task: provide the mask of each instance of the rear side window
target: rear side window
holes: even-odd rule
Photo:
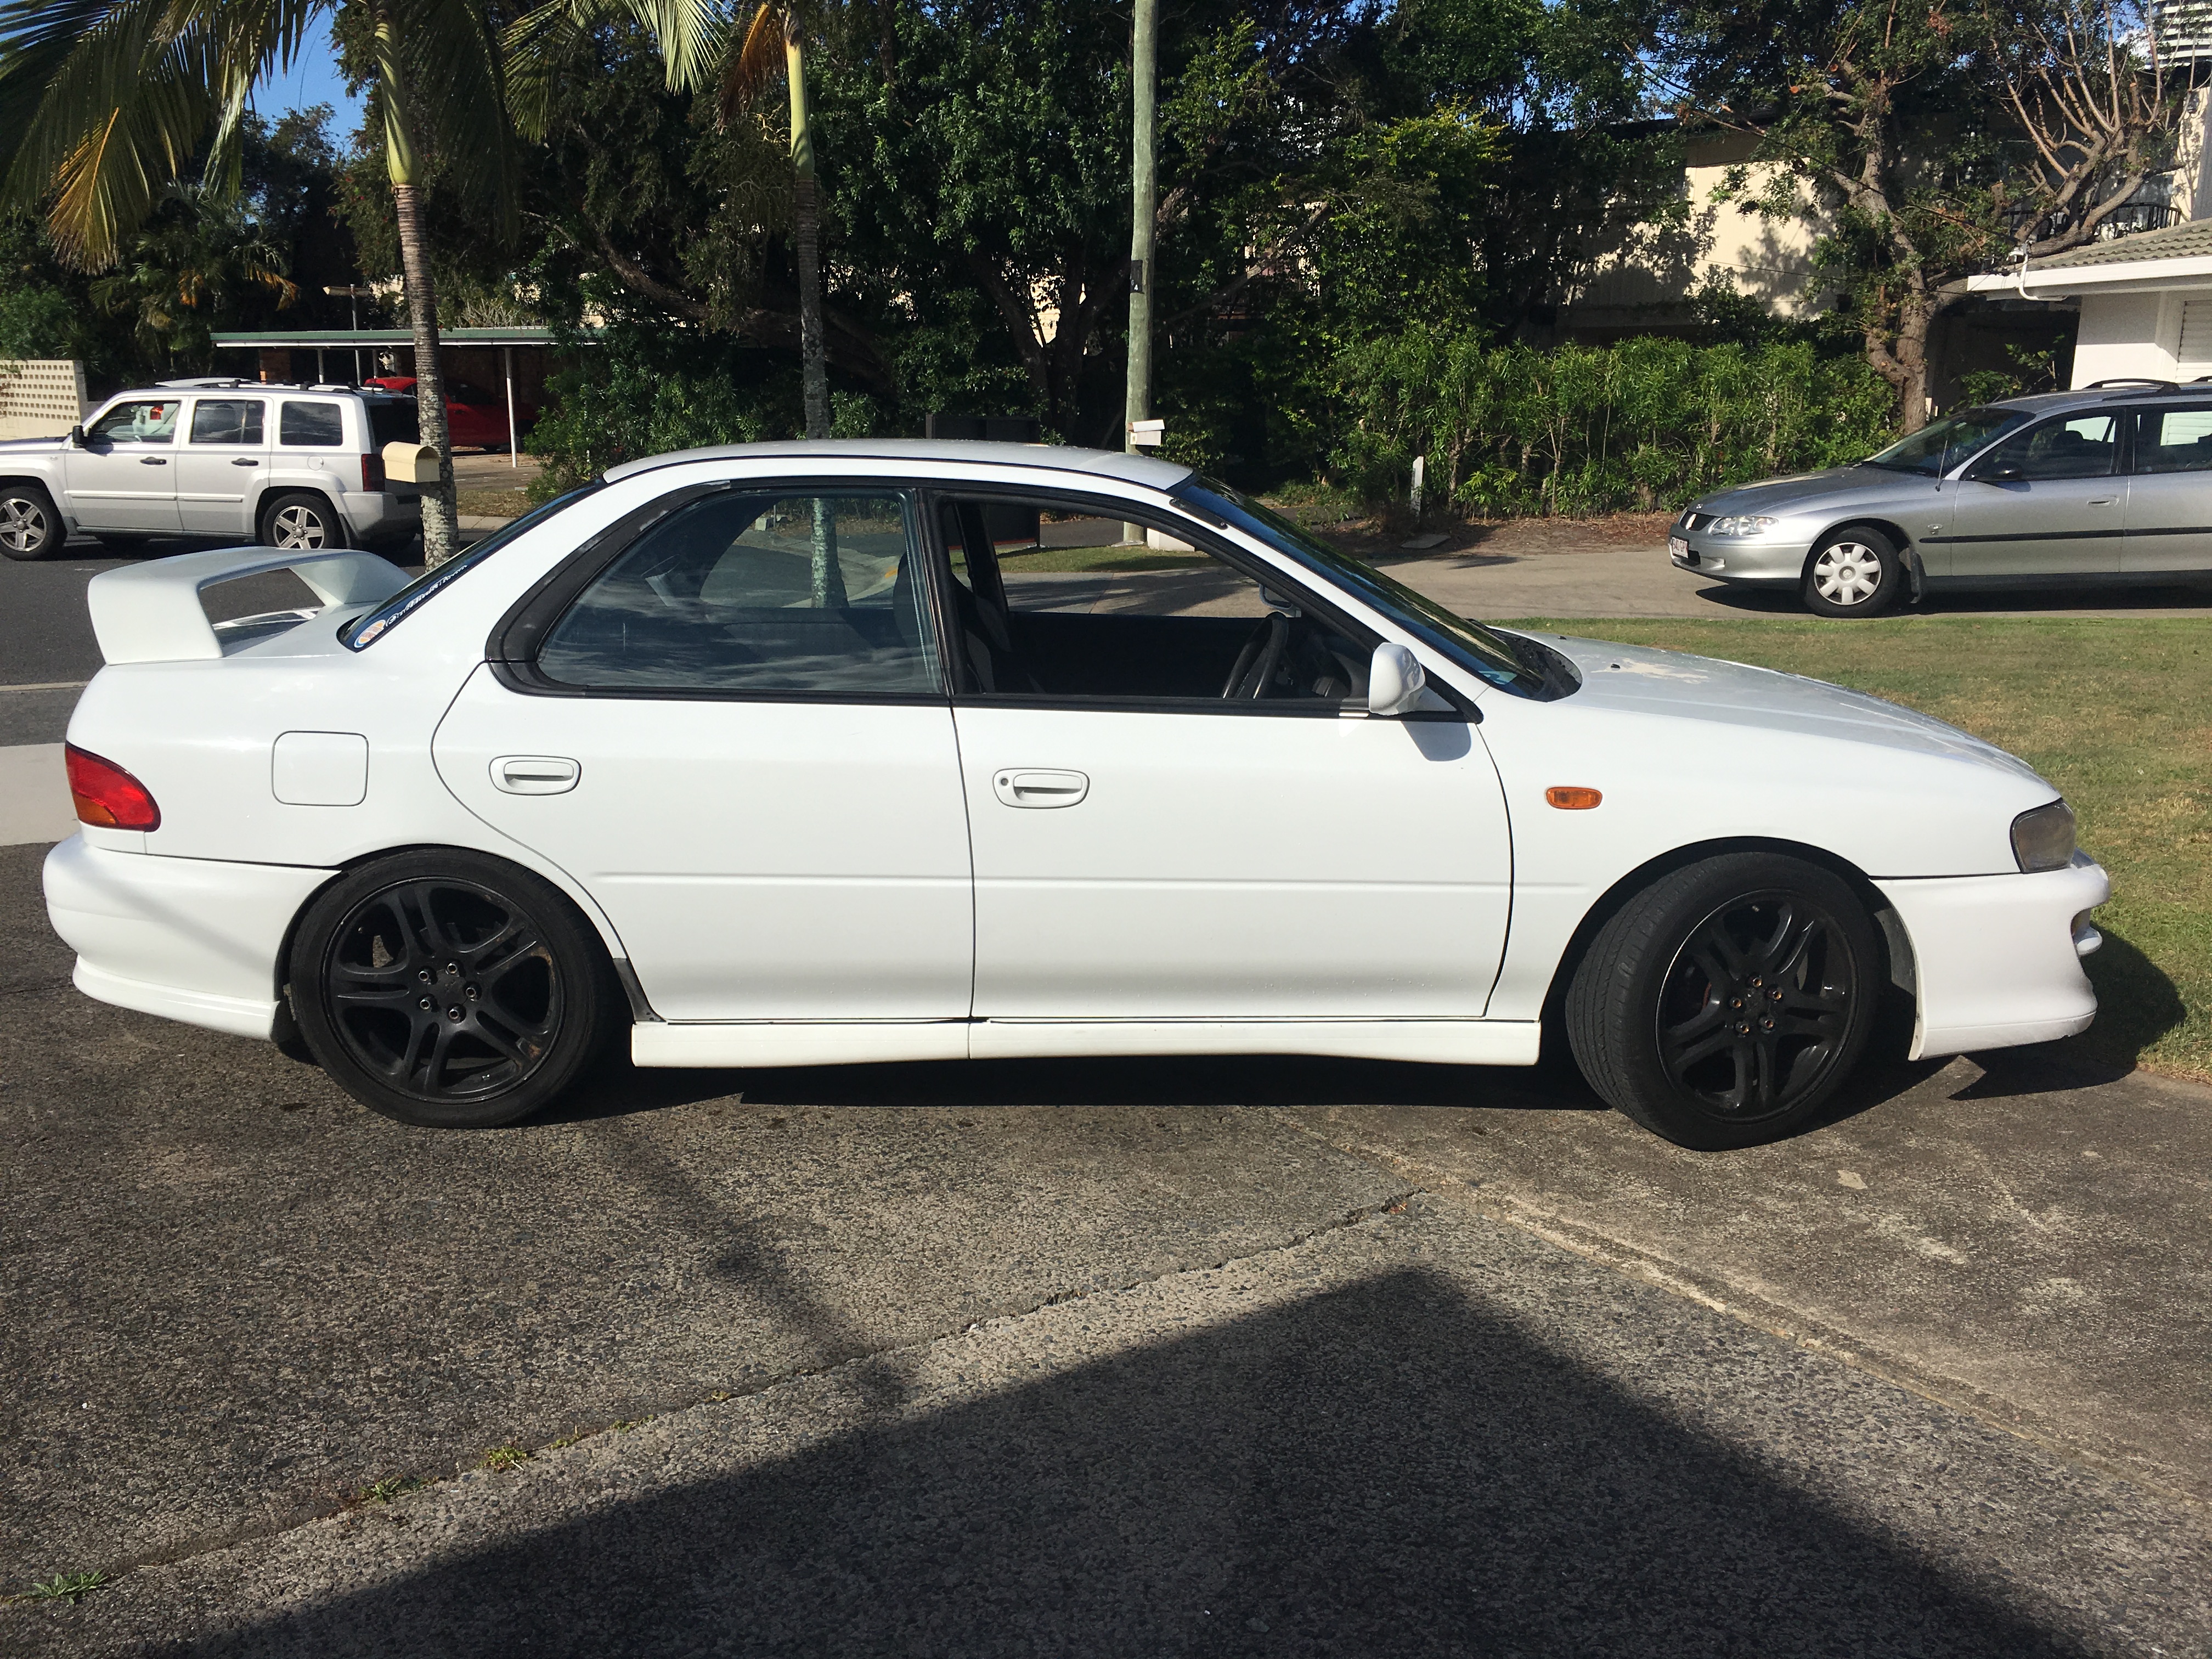
[[[286,401],[281,405],[280,442],[285,447],[335,447],[343,445],[343,411],[337,403]]]
[[[395,441],[419,442],[419,410],[413,401],[380,400],[367,403],[374,447],[380,451],[384,446]]]
[[[588,689],[894,696],[940,694],[918,546],[904,495],[884,490],[830,494],[719,493],[686,506],[647,532],[584,591],[549,635],[537,658],[540,672],[553,681]]]
[[[2141,474],[2212,471],[2212,407],[2188,409],[2154,409],[2138,411],[2134,469]]]
[[[264,404],[258,399],[203,399],[195,404],[190,430],[190,442],[198,444],[260,445],[264,440]]]

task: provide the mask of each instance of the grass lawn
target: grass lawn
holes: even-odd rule
[[[2212,1080],[2212,623],[2201,620],[1923,617],[1840,623],[1814,619],[1570,619],[1528,623],[1555,631],[1734,659],[1843,684],[1916,708],[2022,757],[2063,792],[2079,816],[2081,844],[2111,872],[2116,896],[2097,916],[2108,944],[2087,963],[2102,1005],[2097,1024],[2075,1043],[2086,1055]]]

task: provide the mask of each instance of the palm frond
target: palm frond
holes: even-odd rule
[[[734,119],[766,88],[785,75],[785,41],[789,16],[787,8],[769,2],[757,9],[738,52],[725,58],[719,100],[720,117],[726,125]]]
[[[489,210],[501,238],[511,236],[517,222],[517,158],[500,42],[486,10],[477,5],[446,0],[389,0],[407,92],[409,114],[417,138],[443,159],[464,191]]]

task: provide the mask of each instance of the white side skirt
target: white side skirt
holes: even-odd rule
[[[1530,1066],[1538,1060],[1541,1027],[1535,1022],[1409,1019],[1375,1021],[1158,1021],[740,1022],[641,1024],[632,1028],[633,1061],[642,1067],[803,1066],[957,1059],[1206,1054],[1296,1054],[1458,1064]]]

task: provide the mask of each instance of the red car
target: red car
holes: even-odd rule
[[[489,392],[464,381],[447,381],[447,408],[450,441],[453,447],[504,451],[509,444],[508,415],[503,392]],[[526,435],[540,410],[518,397],[514,406],[514,433]],[[415,377],[393,375],[370,379],[365,384],[405,394],[413,394],[416,382]]]

